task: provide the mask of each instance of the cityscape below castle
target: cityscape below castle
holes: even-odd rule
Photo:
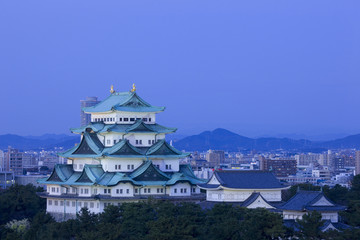
[[[0,184],[3,189],[15,183],[24,184],[30,183],[47,189],[38,195],[47,200],[47,212],[60,221],[73,218],[84,206],[94,213],[101,213],[108,205],[120,205],[125,202],[143,201],[151,198],[160,201],[166,200],[174,202],[196,202],[204,209],[211,208],[217,203],[222,202],[249,208],[265,208],[271,211],[281,213],[286,224],[295,227],[294,222],[308,212],[315,210],[322,214],[323,219],[331,223],[326,228],[342,229],[348,227],[339,222],[338,212],[346,208],[332,202],[324,196],[322,192],[300,191],[288,202],[283,201],[282,192],[294,184],[309,183],[320,186],[333,186],[339,184],[348,188],[353,175],[359,174],[360,152],[353,149],[338,149],[321,152],[292,152],[291,150],[277,149],[257,151],[250,147],[234,152],[215,149],[187,152],[176,149],[173,145],[180,145],[178,141],[166,141],[166,135],[176,132],[176,128],[163,126],[157,123],[157,114],[163,112],[166,108],[151,105],[140,97],[134,85],[129,92],[117,92],[111,86],[110,95],[102,101],[98,101],[97,97],[91,97],[81,101],[80,127],[70,129],[72,133],[80,136],[80,142],[67,150],[60,148],[42,152],[30,151],[22,152],[9,146],[6,152],[0,152],[0,164],[2,168]],[[245,138],[223,129],[216,129],[207,140],[220,142],[224,139],[239,139],[246,142]]]

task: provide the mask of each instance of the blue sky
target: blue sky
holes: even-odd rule
[[[161,124],[179,128],[179,134],[193,134],[222,127],[247,136],[271,135],[291,133],[312,135],[334,133],[360,134],[360,43],[360,13],[360,1],[319,0],[315,1],[294,0],[290,1],[220,1],[208,0],[186,1],[120,1],[116,0],[98,1],[51,1],[0,1],[0,105],[1,109],[0,134],[11,133],[23,135],[39,135],[45,133],[69,133],[69,128],[79,126],[79,101],[87,96],[97,96],[103,99],[108,95],[111,83],[119,91],[129,91],[133,82],[137,85],[139,95],[154,105],[167,106],[166,111],[157,118]]]

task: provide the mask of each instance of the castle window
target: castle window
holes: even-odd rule
[[[144,189],[144,193],[147,193],[147,189],[145,187]]]
[[[134,169],[134,165],[131,165],[131,169],[133,170]]]
[[[75,201],[72,201],[72,207],[75,207]]]
[[[89,193],[89,189],[84,189],[84,193],[87,194]]]
[[[139,140],[139,144],[141,145],[142,144],[142,140]]]
[[[126,189],[126,193],[129,194],[130,192],[130,190],[128,189]]]
[[[155,140],[152,140],[152,144],[156,143],[155,142]]]
[[[136,187],[135,189],[135,193],[137,194],[138,193],[138,189]]]
[[[157,189],[157,193],[160,193],[160,189],[158,187]]]
[[[113,143],[116,144],[116,140],[113,140]]]
[[[174,192],[175,193],[177,193],[177,189],[175,187]]]
[[[84,207],[88,208],[86,207],[88,207],[88,202],[84,202]]]
[[[52,205],[52,200],[48,200],[48,205]]]
[[[54,202],[55,207],[56,206],[58,206],[58,201],[56,199]]]
[[[161,192],[162,194],[164,189],[162,188],[161,188]]]
[[[139,140],[136,140],[136,144],[139,144]]]
[[[60,206],[63,206],[64,205],[63,201],[60,201]]]
[[[124,121],[129,121],[129,119],[128,118],[124,118]]]
[[[149,122],[151,122],[151,118],[149,118]]]
[[[122,118],[119,118],[120,123],[122,120]]]
[[[147,122],[147,118],[143,118],[143,121],[146,122]]]
[[[187,189],[185,187],[184,189],[184,193],[187,193]]]
[[[94,203],[92,201],[90,204],[90,208],[94,208]]]
[[[115,170],[117,170],[117,165],[115,165]]]
[[[148,140],[148,144],[150,145],[151,144],[151,140]]]
[[[130,118],[130,121],[135,121],[135,118]]]

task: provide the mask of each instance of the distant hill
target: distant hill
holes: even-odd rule
[[[264,151],[280,149],[289,150],[312,151],[320,151],[329,149],[352,148],[360,148],[360,134],[349,136],[329,141],[312,141],[303,139],[297,140],[286,138],[265,137],[259,138],[249,138],[221,128],[219,128],[212,131],[206,131],[196,135],[186,137],[179,140],[176,138],[169,138],[168,141],[173,140],[173,144],[178,150],[193,151],[206,151],[210,149],[216,149],[229,151],[254,150]],[[39,150],[41,149],[50,150],[56,147],[62,147],[66,149],[70,148],[80,141],[80,137],[78,136],[59,135],[53,134],[47,134],[40,136],[22,136],[10,134],[0,135],[0,149],[7,149],[8,145],[21,150]]]
[[[196,135],[186,137],[178,141],[174,142],[174,146],[180,150],[193,151],[205,151],[209,149],[219,149],[229,151],[250,150],[254,149],[259,150],[273,150],[277,149],[294,150],[328,149],[345,148],[360,148],[360,134],[334,140],[321,142],[322,141],[312,141],[304,139],[298,140],[287,138],[273,138],[269,137],[259,138],[250,138],[242,136],[224,129],[219,128],[212,131],[206,131]]]
[[[11,134],[4,135],[0,135],[0,149],[7,149],[8,146],[22,150],[37,150],[42,149],[49,150],[55,147],[60,147],[69,148],[75,145],[74,144],[79,142],[80,138],[79,136],[58,135],[54,134],[46,134],[42,136],[36,136],[38,137],[31,136],[27,137]]]

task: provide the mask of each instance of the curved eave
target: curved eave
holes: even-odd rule
[[[70,155],[62,155],[64,156],[59,155],[62,157],[70,159],[75,159],[90,158],[98,158],[103,156],[101,155],[87,155],[83,154],[85,155],[79,154],[72,154]]]
[[[119,184],[120,183],[131,183],[132,185],[141,186],[141,184],[134,182],[136,181],[128,180],[121,180],[116,183],[108,184],[102,186],[110,186],[108,187],[113,186],[115,186]]]
[[[203,187],[199,185],[197,185],[200,189],[207,190],[221,190],[222,189],[221,186],[220,186],[216,188],[209,188]]]
[[[74,185],[75,187],[75,185],[79,186],[83,185],[88,186],[94,185],[97,183],[88,183],[74,182],[75,183],[71,183],[63,184],[64,185]]]
[[[342,211],[346,210],[346,207],[342,206],[318,206],[314,207],[312,206],[308,206],[303,209],[309,211],[314,211],[329,212],[333,212]]]
[[[126,112],[126,113],[130,112],[134,112],[151,113],[159,113],[164,111],[165,109],[165,107],[137,107],[139,108],[133,107],[125,107],[119,106],[114,108],[113,107],[112,111],[119,112]]]
[[[91,110],[87,109],[89,110],[81,109],[85,112],[84,113],[90,114],[93,113],[97,113],[101,114],[106,113],[112,113],[115,111],[112,109],[105,111],[101,111]]]
[[[278,190],[285,190],[290,188],[290,186],[285,187],[273,188],[231,188],[220,185],[221,188],[225,190],[240,190],[244,191],[251,190],[261,191]]]
[[[137,183],[141,186],[166,186],[166,181],[137,181]]]
[[[155,160],[164,159],[179,159],[187,157],[189,155],[146,155],[145,157],[149,159]]]
[[[140,160],[145,160],[146,158],[146,156],[142,155],[103,155],[104,159],[105,157],[108,158],[121,158],[121,159],[125,158],[129,158],[136,159],[136,158]]]
[[[143,133],[155,134],[153,133],[158,134],[166,134],[173,133],[177,130],[172,131],[174,130],[164,131],[137,131],[129,130],[131,131],[127,131],[121,132],[119,130],[118,133],[127,133],[125,134],[134,133],[140,133],[145,134]],[[112,132],[116,132],[118,131],[110,131]]]
[[[177,184],[178,183],[189,183],[191,185],[197,185],[196,183],[192,183],[191,180],[187,179],[179,179],[174,182],[166,183],[167,186],[172,186]]]

